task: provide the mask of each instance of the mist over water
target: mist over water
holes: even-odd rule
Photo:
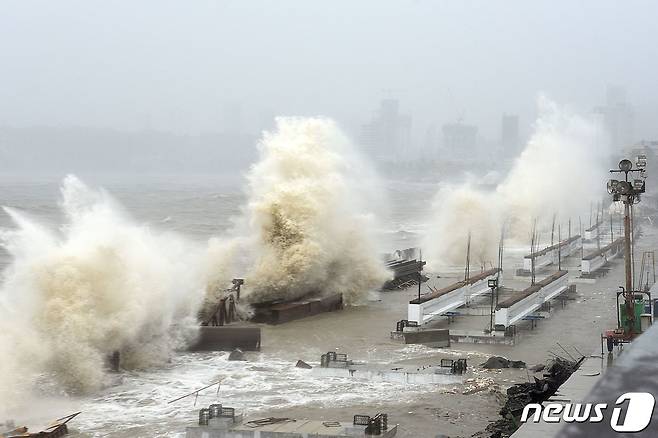
[[[99,389],[105,382],[105,360],[114,351],[121,352],[121,366],[126,369],[137,369],[166,361],[172,351],[194,335],[197,309],[202,296],[203,276],[200,271],[202,251],[174,233],[159,231],[149,226],[135,223],[107,193],[90,189],[75,177],[69,176],[62,183],[60,205],[67,221],[57,230],[48,229],[15,209],[5,209],[15,223],[16,229],[2,231],[2,244],[11,257],[11,263],[5,271],[0,292],[0,401],[18,401],[34,384],[35,378],[51,380],[65,393],[88,393]],[[3,403],[0,410],[11,407]]]
[[[238,236],[227,243],[227,248],[238,246],[246,271],[245,297],[252,302],[261,302],[279,299],[295,299],[311,294],[327,295],[341,293],[348,304],[363,301],[369,291],[381,285],[388,275],[379,259],[374,212],[376,208],[376,178],[355,151],[353,146],[332,120],[321,118],[277,118],[275,132],[266,132],[259,145],[260,159],[248,172],[248,202],[245,209],[242,229],[237,229]]]
[[[512,242],[530,246],[533,222],[537,219],[538,228],[545,234],[550,232],[553,214],[563,224],[562,237],[567,235],[566,221],[572,218],[572,235],[577,233],[579,216],[584,219],[589,213],[590,201],[599,199],[603,191],[607,171],[608,141],[600,125],[592,117],[574,113],[566,107],[558,105],[544,96],[538,98],[539,115],[533,127],[533,134],[508,174],[494,190],[478,190],[471,181],[461,186],[445,185],[440,187],[434,200],[432,224],[424,245],[429,249],[430,262],[434,264],[463,264],[466,258],[467,236],[471,232],[471,255],[473,262],[496,264],[499,239],[504,225],[506,238]]]

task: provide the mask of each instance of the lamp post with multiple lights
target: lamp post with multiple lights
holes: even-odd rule
[[[634,307],[635,295],[633,288],[632,268],[631,263],[632,258],[631,245],[631,225],[630,212],[632,205],[640,201],[640,195],[645,192],[646,168],[646,156],[639,155],[635,164],[635,168],[630,160],[624,159],[619,162],[619,170],[610,170],[611,173],[624,173],[624,180],[611,179],[607,185],[607,190],[613,197],[613,201],[620,201],[624,203],[624,236],[625,282],[626,286],[623,293],[625,299],[626,319],[625,327],[620,327],[623,331],[616,335],[621,335],[625,340],[629,340],[634,336],[635,322],[635,311]],[[634,173],[638,174],[639,178],[629,181],[629,173],[632,177]],[[607,332],[608,345],[610,351],[611,334]]]

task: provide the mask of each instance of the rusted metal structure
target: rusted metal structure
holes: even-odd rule
[[[343,309],[343,301],[342,294],[333,294],[325,297],[320,294],[311,294],[304,298],[292,301],[277,300],[259,303],[249,303],[253,311],[250,322],[272,324],[279,324],[322,313]],[[240,298],[241,286],[245,284],[243,279],[238,278],[232,280],[233,286],[229,289],[224,290],[212,312],[206,316],[201,323],[203,332],[214,331],[209,328],[220,327],[228,327],[233,323],[241,321],[237,309]],[[257,341],[260,345],[260,334]],[[243,326],[240,330],[247,329]]]
[[[213,311],[201,322],[201,326],[223,326],[237,320],[237,313],[236,304],[239,300],[241,287],[244,283],[244,279],[237,278],[232,280],[232,287],[223,291],[222,295]]]
[[[419,248],[406,248],[408,249],[398,250],[390,254],[386,254],[384,258],[387,269],[392,273],[393,278],[385,283],[382,287],[383,290],[388,290],[405,289],[411,286],[418,285],[428,280],[428,278],[422,274],[423,269],[426,264],[422,259],[422,254]]]
[[[311,298],[289,302],[277,301],[264,303],[254,304],[254,314],[252,318],[253,322],[272,324],[279,324],[327,312],[341,310],[343,307],[343,301],[342,294],[336,294],[325,297]]]
[[[187,348],[191,351],[224,351],[239,348],[246,351],[259,351],[261,346],[261,331],[260,327],[241,322],[237,310],[237,306],[240,299],[241,287],[244,283],[243,279],[237,278],[232,280],[232,287],[224,290],[210,312],[200,316],[200,326],[196,341]]]
[[[64,436],[69,433],[67,424],[82,412],[78,412],[55,420],[41,431],[35,432],[30,432],[27,427],[24,426],[5,431],[0,430],[0,438],[26,438],[30,437],[39,438],[56,438]]]

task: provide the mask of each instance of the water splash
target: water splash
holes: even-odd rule
[[[249,256],[244,257],[246,269],[245,297],[252,302],[299,298],[309,294],[329,294],[342,293],[347,303],[355,303],[364,299],[370,290],[382,284],[388,276],[379,259],[374,231],[376,227],[373,210],[374,176],[333,121],[323,118],[277,118],[276,131],[265,134],[260,144],[260,161],[251,168],[248,177],[248,204],[245,210],[245,223],[239,245]]]
[[[552,216],[557,213],[562,220],[587,214],[590,200],[599,198],[604,191],[609,148],[607,140],[599,124],[592,117],[576,114],[565,107],[561,107],[544,96],[538,98],[539,116],[534,126],[534,132],[522,153],[516,160],[510,172],[493,191],[480,191],[468,184],[461,186],[443,186],[438,192],[434,202],[433,215],[434,231],[429,234],[425,244],[430,251],[431,261],[435,264],[462,264],[465,260],[467,235],[470,229],[472,233],[472,257],[482,263],[496,261],[497,248],[501,229],[505,223],[509,238],[523,244],[529,244],[533,221],[538,218],[541,225],[550,225]]]
[[[5,272],[0,291],[0,398],[0,412],[30,387],[36,375],[52,377],[58,386],[68,393],[91,392],[102,386],[105,378],[104,362],[113,351],[120,351],[123,368],[139,368],[165,361],[173,349],[183,345],[194,332],[196,314],[202,295],[202,276],[197,267],[201,265],[200,251],[175,234],[161,232],[131,220],[107,193],[90,189],[74,176],[69,176],[63,181],[61,206],[67,222],[58,231],[50,230],[16,210],[5,208],[17,227],[2,233],[2,244],[13,260]]]

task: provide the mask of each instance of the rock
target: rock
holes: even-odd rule
[[[486,369],[491,369],[514,368],[526,368],[526,363],[522,361],[511,361],[503,357],[497,356],[492,356],[484,363],[480,365]]]
[[[529,368],[530,371],[537,372],[543,371],[545,368],[546,367],[545,364],[539,364]]]
[[[295,367],[299,368],[308,369],[312,369],[312,366],[305,362],[301,360],[298,360],[295,366]]]
[[[472,436],[500,437],[509,436],[518,428],[522,411],[528,403],[541,403],[547,400],[556,393],[558,389],[580,365],[580,361],[574,362],[558,358],[554,358],[546,368],[544,377],[540,379],[534,377],[534,382],[517,383],[507,389],[504,405],[500,412],[502,418],[488,425],[483,433],[477,433]]]
[[[229,362],[230,361],[246,361],[246,359],[244,356],[244,352],[238,348],[237,348],[231,352],[228,357]]]
[[[480,365],[486,369],[496,369],[509,368],[510,364],[509,360],[503,357],[497,356],[492,356],[484,363]]]

